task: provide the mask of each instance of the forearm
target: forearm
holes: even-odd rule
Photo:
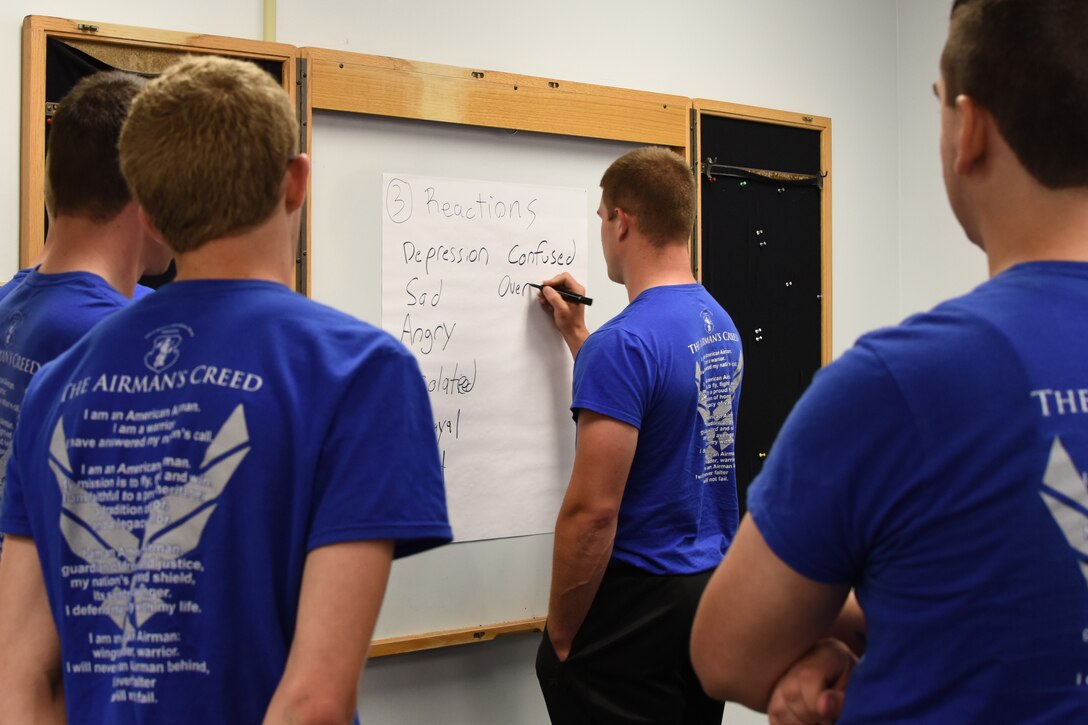
[[[573,327],[569,329],[560,329],[561,334],[571,353],[572,358],[576,358],[579,351],[589,334],[583,323],[582,325]]]
[[[816,725],[825,725],[836,721],[842,709],[845,691],[858,658],[847,646],[837,639],[825,638],[820,640],[785,673],[775,687],[767,707],[768,718],[771,725],[797,725],[801,723]]]
[[[750,517],[746,515],[726,556],[705,590],[693,624],[691,650],[693,665],[706,692],[716,699],[737,702],[755,710],[765,711],[774,686],[790,667],[829,631],[848,594],[849,587],[823,584],[806,578],[791,569],[770,550]]]
[[[858,659],[864,652],[867,642],[865,617],[852,591],[826,636],[815,644],[783,674],[775,686],[768,703],[767,711],[771,725],[793,725],[797,723],[833,723],[842,711],[846,689]]]
[[[612,552],[624,488],[637,445],[638,430],[630,425],[589,410],[581,410],[578,419],[578,433],[575,460],[570,482],[556,522],[553,568],[548,617],[548,633],[561,661],[567,656],[573,638],[584,620],[599,587]]]
[[[588,512],[561,512],[556,528],[551,589],[548,613],[548,628],[552,641],[561,657],[565,657],[576,633],[581,626],[599,587],[610,558],[615,537],[616,521],[614,516],[592,514]]]
[[[827,635],[842,642],[858,657],[864,654],[867,645],[866,622],[862,611],[852,590],[843,607]]]

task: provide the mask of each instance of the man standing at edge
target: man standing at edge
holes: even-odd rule
[[[297,152],[299,129],[288,95],[266,72],[247,62],[206,57],[182,60],[151,82],[135,101],[120,140],[122,167],[147,225],[176,251],[178,280],[102,324],[37,376],[26,397],[25,411],[36,423],[17,429],[1,525],[9,534],[9,548],[0,564],[0,723],[63,721],[101,723],[347,723],[353,721],[357,686],[393,559],[451,540],[431,411],[419,369],[410,352],[381,330],[289,291],[310,160]]]
[[[0,484],[0,497],[3,490],[3,472],[26,387],[39,368],[67,349],[99,321],[132,301],[139,276],[164,272],[172,259],[170,249],[150,236],[139,222],[137,208],[119,168],[117,142],[131,102],[146,82],[136,75],[115,71],[94,74],[80,81],[61,101],[53,121],[47,149],[45,198],[52,221],[45,246],[48,250],[39,267],[20,271],[2,290],[0,305]]]
[[[575,358],[572,409],[577,422],[577,444],[571,479],[557,519],[548,624],[537,658],[537,673],[553,723],[721,723],[723,705],[703,695],[688,659],[687,644],[693,612],[704,585],[732,539],[738,518],[733,447],[743,362],[739,337],[728,315],[692,276],[688,244],[696,210],[693,174],[680,157],[664,148],[644,148],[626,154],[611,165],[602,178],[601,237],[609,279],[626,286],[630,305],[591,336],[586,331],[583,306],[565,301],[552,287],[583,294],[584,288],[565,273],[546,282],[540,297]]]
[[[800,657],[792,692],[773,703],[775,723],[832,722],[848,679],[839,722],[1062,723],[1088,722],[1088,549],[1086,545],[1088,446],[1088,189],[1088,4],[1080,0],[956,0],[940,65],[941,159],[949,201],[968,238],[986,253],[991,279],[971,292],[894,327],[866,335],[840,359],[820,372],[786,423],[749,495],[749,514],[703,598],[692,633],[692,658],[707,692],[763,710],[779,675]],[[868,628],[868,648],[855,669],[849,650],[821,638],[853,586]]]

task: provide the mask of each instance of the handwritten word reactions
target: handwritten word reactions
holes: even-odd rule
[[[555,405],[554,400],[528,400],[539,393],[527,392],[522,368],[530,368],[540,375],[541,362],[526,355],[527,325],[546,323],[535,303],[535,293],[529,286],[567,270],[585,278],[587,218],[584,191],[427,177],[385,175],[384,184],[383,257],[383,326],[417,356],[430,395],[454,524],[460,539],[473,538],[471,523],[456,520],[460,471],[475,471],[480,479],[494,450],[501,450],[502,428],[512,424],[504,418],[515,405]],[[536,385],[546,396],[553,384]],[[510,480],[511,476],[496,473],[496,480]]]
[[[454,190],[447,184],[443,190],[452,190],[452,196],[440,196],[435,184],[424,187],[422,203],[426,214],[433,214],[446,219],[458,219],[468,222],[490,223],[503,222],[530,229],[538,217],[534,207],[538,202],[539,198],[521,198],[514,196],[496,198],[495,194],[477,190],[473,193],[466,194],[463,190]],[[412,192],[412,184],[404,179],[395,177],[386,181],[385,207],[388,219],[397,224],[403,224],[411,219],[416,207],[416,201]]]
[[[579,258],[577,238],[557,242],[524,234],[539,221],[537,208],[545,209],[545,202],[530,193],[508,193],[498,200],[495,194],[427,184],[417,205],[411,182],[398,176],[386,182],[386,209],[389,221],[403,228],[423,228],[422,232],[400,242],[400,256],[404,263],[402,307],[404,311],[399,331],[399,340],[424,357],[446,351],[453,339],[458,322],[449,318],[423,320],[420,310],[437,310],[441,307],[447,276],[472,277],[474,284],[484,284],[469,294],[479,296],[481,289],[491,289],[498,298],[530,296],[532,290],[526,284],[528,273],[532,282],[544,277],[536,270],[571,267]],[[475,228],[457,227],[461,222],[475,222]],[[503,272],[494,282],[495,271]],[[483,237],[494,241],[481,242]]]

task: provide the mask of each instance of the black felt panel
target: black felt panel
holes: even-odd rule
[[[738,490],[743,511],[747,486],[756,475],[780,427],[821,363],[822,312],[821,307],[821,191],[813,186],[795,186],[766,181],[719,178],[712,181],[703,176],[702,180],[702,272],[704,285],[732,316],[742,337],[745,365],[736,445]],[[704,116],[701,120],[703,156],[717,156],[717,163],[807,174],[819,173],[819,134],[803,129]]]

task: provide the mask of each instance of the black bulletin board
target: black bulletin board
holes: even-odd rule
[[[744,371],[736,446],[738,493],[743,514],[747,487],[759,470],[785,418],[824,361],[825,339],[822,223],[825,180],[820,129],[704,113],[699,118],[701,221],[701,280],[732,317],[743,339]]]

